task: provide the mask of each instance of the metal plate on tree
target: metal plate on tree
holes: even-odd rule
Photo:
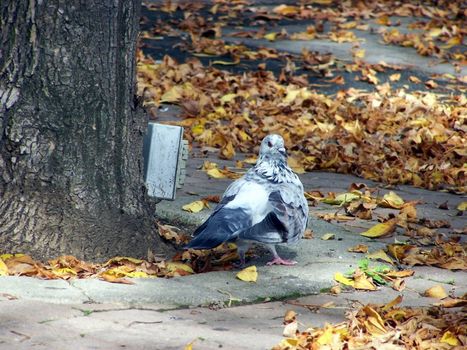
[[[187,157],[187,153],[183,139],[183,128],[178,126],[164,125],[150,122],[148,126],[148,130],[144,140],[143,152],[144,158],[144,178],[148,191],[149,196],[161,199],[169,199],[174,200],[176,189],[183,181],[185,170],[185,161]]]

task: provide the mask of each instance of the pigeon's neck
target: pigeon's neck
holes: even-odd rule
[[[287,164],[285,157],[272,157],[269,155],[260,156],[254,168],[254,172],[258,175],[272,182],[279,183],[288,182],[292,182],[296,176]]]

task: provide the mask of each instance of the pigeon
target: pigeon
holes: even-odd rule
[[[287,155],[283,139],[280,135],[272,134],[265,137],[261,144],[257,163],[245,175],[228,186],[219,203],[207,220],[193,232],[194,238],[186,245],[184,249],[211,249],[225,242],[236,242],[241,266],[245,265],[245,254],[253,242],[267,246],[274,258],[266,265],[295,265],[295,261],[284,259],[279,256],[276,250],[276,244],[290,244],[298,242],[302,237],[306,228],[308,219],[308,205],[304,193],[303,185],[297,176],[287,164]]]

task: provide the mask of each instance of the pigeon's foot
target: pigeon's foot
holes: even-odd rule
[[[285,265],[289,266],[297,264],[297,262],[296,261],[284,259],[280,257],[276,257],[271,261],[267,263],[268,266],[277,265]]]

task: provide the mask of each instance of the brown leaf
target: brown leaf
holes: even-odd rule
[[[359,244],[353,247],[348,248],[349,253],[350,252],[361,253],[367,253],[368,251],[368,246],[364,244]]]
[[[448,296],[446,292],[442,286],[440,285],[436,285],[426,290],[424,293],[425,296],[433,298],[442,299],[446,298]]]

